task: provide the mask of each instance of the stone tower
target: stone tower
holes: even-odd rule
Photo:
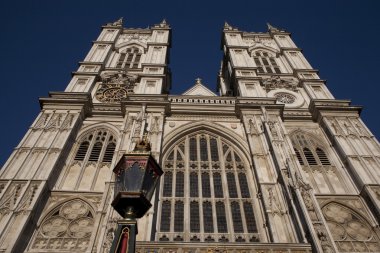
[[[242,32],[226,23],[222,35],[223,60],[217,81],[219,96],[210,90],[198,78],[193,86],[181,95],[169,95],[171,84],[171,73],[168,67],[171,30],[166,21],[145,29],[124,28],[121,19],[103,26],[100,34],[64,92],[51,92],[48,97],[40,98],[41,112],[0,172],[0,252],[109,252],[118,215],[110,206],[113,196],[113,168],[123,154],[132,150],[142,136],[147,135],[152,147],[152,153],[165,172],[152,200],[153,206],[138,224],[139,230],[137,248],[138,252],[364,252],[380,252],[379,232],[380,210],[380,147],[378,142],[360,119],[360,107],[350,105],[350,101],[335,99],[286,31],[269,25],[266,33]]]

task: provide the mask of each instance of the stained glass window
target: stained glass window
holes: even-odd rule
[[[190,232],[199,232],[200,230],[200,225],[199,210],[199,206],[198,202],[194,201],[193,200],[190,204]]]
[[[206,131],[200,131],[182,137],[168,149],[167,155],[163,157],[163,161],[165,173],[162,179],[158,212],[165,221],[158,221],[161,226],[157,234],[158,240],[207,242],[230,241],[234,237],[236,242],[248,241],[253,237],[257,238],[257,232],[252,195],[255,191],[249,183],[251,173],[246,173],[248,166],[243,154],[239,152],[237,148],[221,137]],[[168,212],[172,213],[171,221],[167,221]],[[184,157],[179,154],[184,154],[190,157]],[[233,233],[240,233],[235,237]],[[222,237],[220,233],[227,234]],[[211,198],[216,197],[217,201]],[[170,206],[170,202],[175,204]],[[174,189],[174,197],[172,191]]]

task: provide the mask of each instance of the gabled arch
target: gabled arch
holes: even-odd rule
[[[115,46],[115,50],[119,53],[123,52],[128,48],[133,47],[137,47],[139,49],[141,53],[145,53],[145,52],[147,49],[147,44],[144,43],[140,41],[136,40],[132,40],[130,41],[124,42]]]
[[[57,185],[58,189],[67,190],[102,191],[105,186],[104,182],[112,177],[111,167],[111,163],[113,160],[118,143],[118,131],[116,127],[108,123],[101,122],[90,126],[84,127],[80,132],[70,154],[67,159],[65,168],[62,172]]]
[[[278,63],[278,53],[275,51],[271,49],[255,49],[250,52],[250,54],[257,67],[257,72],[260,73],[271,73],[282,74],[281,69],[279,64]]]
[[[260,213],[260,205],[252,198],[257,192],[256,183],[251,172],[250,160],[241,146],[246,146],[246,142],[242,138],[221,125],[207,122],[196,122],[177,129],[165,137],[162,161],[162,167],[165,173],[161,180],[162,188],[158,190],[159,200],[157,207],[157,226],[156,239],[160,241],[199,241],[206,242],[211,240],[216,241],[247,242],[256,241],[259,226],[256,225],[256,214]],[[188,157],[182,160],[177,160],[177,155],[181,149]],[[172,219],[167,218],[171,215]]]
[[[248,51],[252,57],[253,55],[253,53],[257,51],[266,51],[271,53],[274,54],[275,57],[277,57],[280,52],[277,50],[271,47],[270,47],[263,45],[254,45],[248,48]]]
[[[97,208],[94,204],[88,201],[84,196],[76,195],[74,196],[69,196],[65,198],[58,201],[53,205],[49,207],[45,210],[44,211],[40,217],[40,218],[37,223],[37,227],[39,227],[44,219],[56,209],[64,204],[74,200],[78,200],[82,201],[88,205],[91,209],[92,213],[95,215]]]
[[[289,133],[297,159],[302,168],[302,173],[312,186],[317,193],[343,193],[347,190],[347,186],[344,182],[341,172],[335,167],[331,158],[331,154],[330,149],[325,142],[318,138],[313,134],[301,129],[297,129]]]
[[[76,142],[82,141],[80,140],[89,133],[95,131],[95,130],[103,128],[108,130],[111,131],[112,135],[113,135],[117,138],[120,130],[115,126],[107,122],[103,121],[92,124],[84,127],[79,131],[77,135]]]
[[[90,240],[91,236],[94,231],[95,213],[96,208],[82,197],[71,197],[57,203],[46,211],[39,221],[31,242],[28,248],[32,250],[36,249],[40,250],[49,249],[59,249],[60,252],[72,252],[85,251],[90,245]]]
[[[205,121],[198,121],[200,122],[195,122],[181,126],[174,130],[164,137],[163,144],[162,153],[166,153],[171,146],[180,139],[184,136],[194,132],[204,130],[213,133],[222,137],[238,148],[243,151],[246,158],[249,157],[249,148],[247,142],[240,136],[231,130],[217,123],[212,123]]]
[[[299,134],[299,135],[303,134],[301,135],[307,136],[307,139],[312,140],[314,145],[314,149],[319,148],[323,150],[325,150],[329,147],[328,146],[325,142],[320,141],[320,139],[312,133],[310,133],[304,130],[298,128],[294,130],[289,132],[289,135],[291,139],[293,139],[295,135]]]
[[[367,218],[347,205],[336,201],[331,201],[324,204],[320,207],[325,218],[336,245],[340,252],[379,252],[380,248],[379,231],[371,225]]]

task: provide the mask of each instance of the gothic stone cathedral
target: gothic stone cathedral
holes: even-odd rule
[[[50,92],[48,97],[40,98],[41,111],[0,172],[0,252],[28,253],[67,252],[108,253],[114,236],[115,224],[120,217],[110,205],[113,198],[113,169],[122,155],[131,151],[142,136],[147,135],[152,147],[151,153],[161,165],[165,173],[162,177],[152,201],[153,205],[145,217],[139,220],[137,252],[190,252],[197,253],[220,252],[260,253],[353,252],[380,252],[380,145],[359,117],[361,107],[350,105],[350,101],[335,99],[287,32],[269,25],[267,33],[243,32],[225,23],[222,35],[223,60],[217,81],[218,95],[207,89],[198,78],[194,86],[181,95],[169,95],[171,75],[168,65],[171,29],[165,21],[146,29],[124,28],[121,20],[103,26],[100,34],[64,92]]]

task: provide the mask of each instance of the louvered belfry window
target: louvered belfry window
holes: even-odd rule
[[[116,67],[119,68],[123,68],[127,69],[134,68],[138,68],[141,58],[142,54],[138,48],[136,47],[130,47],[132,48],[127,48],[125,52],[120,53],[120,56],[117,63]]]
[[[259,73],[272,73],[281,74],[280,68],[279,67],[274,56],[271,53],[259,50],[260,51],[255,51],[252,56],[257,67],[258,74]]]
[[[116,139],[114,134],[109,129],[105,128],[96,128],[78,137],[78,142],[75,146],[74,155],[66,163],[65,169],[62,172],[59,180],[57,184],[58,189],[67,190],[96,191],[99,192],[104,191],[105,185],[105,181],[109,180],[112,173],[111,164],[114,157],[116,146]]]
[[[249,242],[257,239],[257,231],[254,211],[255,207],[253,203],[254,190],[252,188],[252,179],[247,172],[247,166],[239,151],[229,142],[221,137],[206,131],[201,131],[187,135],[175,143],[168,151],[163,160],[163,168],[165,172],[162,179],[158,209],[158,220],[156,238],[160,241],[194,241],[207,242],[230,241]]]
[[[74,160],[81,161],[87,161],[96,162],[100,161],[105,162],[111,162],[113,157],[116,145],[114,137],[106,130],[98,130],[85,136],[80,144],[75,156]]]
[[[335,167],[326,153],[327,149],[325,145],[321,145],[322,143],[320,140],[302,132],[297,132],[291,135],[292,142],[297,160],[302,167],[304,179],[313,186],[314,190],[318,193],[344,193],[347,186],[343,183],[343,179],[342,175],[336,167]]]

